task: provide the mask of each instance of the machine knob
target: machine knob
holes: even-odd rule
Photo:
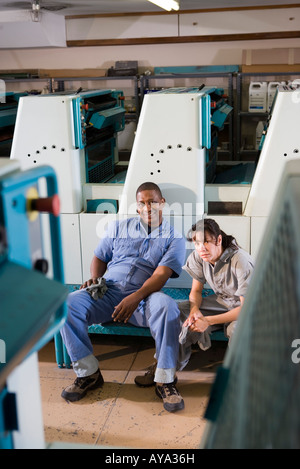
[[[46,275],[48,271],[49,265],[47,260],[45,259],[38,259],[35,261],[34,268],[35,270],[39,271],[44,274]]]
[[[44,198],[40,198],[32,199],[31,204],[31,210],[40,212],[44,212],[53,214],[54,216],[58,216],[60,212],[60,201],[59,196],[56,194],[51,197]]]

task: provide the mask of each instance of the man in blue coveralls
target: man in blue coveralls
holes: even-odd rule
[[[163,400],[164,409],[173,412],[184,408],[184,402],[175,385],[175,374],[179,348],[180,320],[180,312],[176,302],[170,297],[160,291],[170,277],[179,277],[185,258],[185,239],[161,216],[165,201],[159,187],[153,183],[146,182],[139,187],[136,192],[137,212],[140,216],[114,222],[108,228],[105,237],[101,239],[95,250],[91,265],[91,278],[82,285],[80,290],[70,294],[68,301],[68,317],[61,331],[64,342],[73,363],[73,368],[77,376],[76,381],[62,392],[62,397],[72,402],[82,399],[88,391],[102,386],[104,382],[99,367],[98,361],[93,354],[93,349],[88,333],[88,325],[113,321],[128,323],[141,327],[149,327],[155,341],[157,365],[154,378],[156,394]],[[98,282],[100,277],[104,277],[108,288],[103,296],[95,300],[85,289]]]

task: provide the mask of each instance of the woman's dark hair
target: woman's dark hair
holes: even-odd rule
[[[223,236],[222,237],[222,246],[224,250],[229,247],[235,250],[237,250],[239,246],[238,245],[235,238],[232,236],[227,234],[221,230],[218,224],[215,220],[208,218],[204,218],[206,219],[200,220],[193,225],[189,231],[187,235],[187,241],[194,241],[196,236],[196,232],[202,232],[210,234],[213,239],[217,240],[219,235]]]

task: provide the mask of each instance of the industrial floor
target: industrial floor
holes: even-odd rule
[[[143,449],[198,449],[206,423],[203,417],[216,371],[222,362],[227,348],[227,342],[213,341],[211,349],[205,352],[195,347],[190,361],[184,371],[178,373],[178,388],[185,401],[185,409],[175,413],[170,413],[164,410],[161,400],[156,396],[154,388],[139,388],[134,383],[134,376],[143,373],[152,364],[155,351],[153,338],[146,337],[92,335],[94,353],[100,362],[100,366],[105,382],[103,388],[93,391],[82,400],[76,403],[68,403],[61,396],[61,391],[75,380],[75,375],[71,369],[58,369],[55,360],[54,342],[51,342],[39,352],[39,363],[41,383],[41,393],[46,444],[62,448],[75,445],[87,445],[96,448],[107,447]]]

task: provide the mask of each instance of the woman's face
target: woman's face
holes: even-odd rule
[[[209,233],[205,232],[196,232],[194,243],[196,251],[203,260],[204,261],[213,264],[219,259],[223,251],[222,244],[222,237],[223,236],[219,235],[217,240],[210,235]]]

